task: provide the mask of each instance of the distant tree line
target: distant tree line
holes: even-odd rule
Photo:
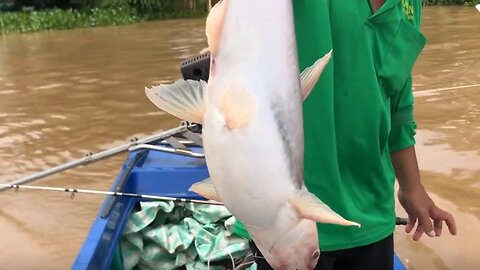
[[[70,29],[82,27],[89,27],[113,25],[120,25],[152,20],[180,18],[205,17],[210,7],[210,0],[0,0],[0,35],[12,33],[20,33],[51,30],[56,29]],[[422,0],[423,5],[477,5],[480,0]],[[215,4],[220,0],[212,0],[211,5]]]
[[[423,4],[423,5],[427,6],[440,5],[475,5],[480,3],[480,0],[422,0]]]
[[[120,25],[152,20],[180,18],[205,17],[210,7],[210,2],[207,0],[0,0],[0,34],[20,33],[51,30],[58,29],[70,29],[84,27],[89,27],[113,25]],[[220,0],[212,0],[212,6]]]
[[[7,11],[37,10],[56,9],[79,9],[81,10],[97,8],[111,8],[126,7],[135,9],[142,12],[151,12],[174,13],[179,12],[204,13],[208,11],[209,5],[209,0],[0,0],[0,10]],[[215,4],[219,0],[212,0],[211,5]]]
[[[166,13],[186,12],[195,13],[204,13],[208,11],[209,4],[209,0],[0,0],[0,11],[42,10],[49,9],[84,9],[118,7],[126,7],[133,8],[139,11],[146,12],[160,11]],[[437,5],[472,5],[480,3],[480,0],[421,0],[424,6]],[[211,0],[212,4],[213,5],[220,0]]]

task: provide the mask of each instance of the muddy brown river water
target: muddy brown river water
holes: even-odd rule
[[[144,23],[126,26],[14,35],[0,37],[0,184],[83,156],[89,152],[96,152],[128,141],[134,136],[143,137],[177,125],[180,121],[157,110],[144,95],[144,87],[164,81],[169,81],[180,77],[179,62],[195,55],[205,46],[203,20],[195,19]],[[414,70],[414,85],[416,93],[416,117],[418,122],[417,149],[424,184],[437,204],[454,214],[460,233],[454,237],[445,232],[441,238],[433,239],[426,237],[414,243],[400,226],[395,233],[397,253],[410,269],[480,269],[480,26],[480,13],[473,8],[442,7],[424,9],[423,30],[429,41]],[[0,193],[0,269],[69,269],[79,250],[103,200],[103,196],[78,194],[72,201],[69,195],[62,193],[19,190]],[[79,187],[104,190],[109,189],[125,157],[121,156],[59,174],[35,183],[41,185]],[[403,209],[398,206],[398,215],[404,215]]]

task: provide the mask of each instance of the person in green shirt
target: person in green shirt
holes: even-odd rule
[[[398,199],[408,214],[407,234],[414,230],[413,239],[417,240],[425,233],[431,237],[440,236],[444,221],[452,234],[456,234],[456,227],[452,215],[437,207],[422,186],[415,151],[415,121],[413,116],[412,69],[427,40],[420,31],[421,0],[380,0],[346,1],[324,0],[293,0],[300,70],[309,66],[315,61],[333,48],[333,56],[304,105],[305,159],[305,182],[308,189],[343,217],[361,223],[361,228],[318,223],[318,228],[321,256],[316,269],[393,269],[393,233],[395,226],[395,207],[394,184],[396,178],[399,184]],[[249,239],[248,233],[238,221],[233,232]],[[265,260],[257,258],[257,270],[270,269]],[[258,252],[252,241],[252,251]]]

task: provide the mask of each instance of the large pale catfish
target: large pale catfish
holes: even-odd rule
[[[146,90],[146,94],[153,103],[163,110],[185,120],[203,124],[204,149],[210,178],[192,186],[192,190],[210,199],[222,201],[230,212],[243,223],[268,262],[275,269],[314,269],[320,254],[316,222],[332,223],[349,226],[359,224],[344,219],[307,190],[303,180],[303,157],[304,153],[302,103],[315,84],[331,56],[331,51],[300,74],[299,70],[291,0],[224,0],[215,6],[207,19],[206,31],[211,57],[211,67],[208,85],[204,82],[179,80],[171,85],[160,85]]]

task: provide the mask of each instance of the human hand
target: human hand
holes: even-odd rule
[[[418,241],[424,233],[431,237],[439,237],[442,232],[443,222],[445,222],[451,234],[456,236],[457,232],[456,224],[452,215],[436,206],[433,201],[421,185],[417,187],[406,190],[399,189],[398,196],[399,201],[408,214],[408,221],[405,229],[406,233],[410,233],[418,222],[416,229],[413,235],[413,240]]]

